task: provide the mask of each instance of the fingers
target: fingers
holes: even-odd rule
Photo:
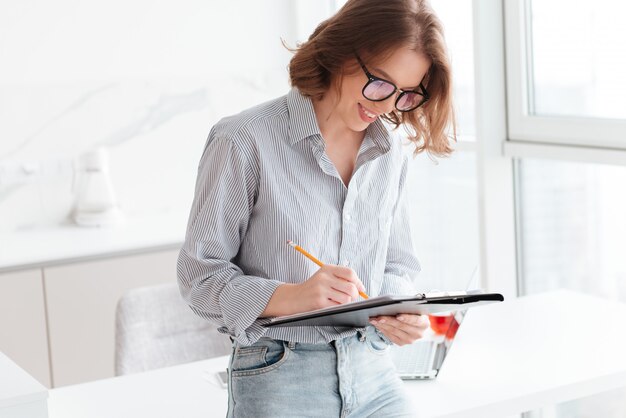
[[[378,329],[392,342],[397,345],[402,346],[407,344],[411,344],[414,340],[409,339],[406,334],[403,334],[392,328],[389,328],[385,326],[377,326]]]
[[[427,329],[430,325],[430,321],[427,315],[403,314],[399,315],[395,318],[404,323],[418,327],[423,329]]]
[[[341,292],[349,297],[350,301],[358,299],[359,296],[357,288],[353,283],[343,279],[339,279],[331,281],[331,288],[337,291]]]
[[[330,265],[326,265],[322,268],[326,268],[328,272],[336,277],[340,278],[351,283],[357,287],[357,291],[365,292],[365,287],[359,278],[354,270],[348,267],[342,266]]]
[[[323,265],[317,272],[301,285],[302,293],[307,296],[308,302],[312,309],[317,309],[350,302],[359,298],[359,291],[365,291],[365,287],[358,277],[355,271],[348,267],[332,265]]]
[[[320,300],[317,302],[318,307],[323,307],[332,306],[336,304],[342,304],[351,302],[358,298],[358,292],[355,285],[345,280],[337,278],[331,275],[327,275],[319,279],[315,286],[316,290],[314,292]]]
[[[328,299],[338,304],[342,304],[351,302],[354,298],[350,295],[345,293],[331,288],[328,295]]]
[[[405,324],[392,317],[385,316],[373,321],[377,328],[378,328],[382,331],[388,332],[393,335],[402,340],[411,341],[416,339],[421,336],[418,329],[411,325]]]
[[[428,316],[402,314],[397,317],[385,316],[370,319],[371,323],[388,337],[393,343],[400,345],[409,344],[422,337],[425,331],[429,326]]]

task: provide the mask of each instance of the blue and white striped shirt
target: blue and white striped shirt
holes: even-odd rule
[[[318,266],[290,247],[285,241],[293,240],[325,263],[348,266],[355,270],[370,296],[415,293],[414,280],[421,267],[414,255],[403,190],[407,171],[407,156],[403,154],[399,138],[391,136],[381,121],[377,120],[369,126],[359,150],[354,173],[347,188],[325,151],[325,145],[316,120],[311,99],[302,95],[294,88],[286,95],[221,120],[212,128],[199,164],[196,186],[184,244],[178,257],[177,272],[182,296],[196,314],[219,325],[221,331],[230,335],[243,345],[250,345],[263,336],[283,340],[307,343],[320,343],[355,335],[356,329],[331,327],[262,327],[269,319],[259,318],[276,288],[283,283],[302,283],[316,272]]]

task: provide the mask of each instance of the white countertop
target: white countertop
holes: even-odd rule
[[[622,326],[626,313],[626,305],[570,291],[557,291],[505,301],[501,303],[471,309],[458,331],[456,339],[437,379],[433,381],[406,381],[405,385],[415,406],[417,416],[424,418],[498,418],[626,386],[626,329]],[[183,416],[188,417],[225,416],[227,407],[227,392],[218,385],[213,374],[227,366],[227,356],[214,359],[51,390],[48,405],[50,418],[115,417],[119,418],[140,416],[161,417]]]
[[[111,227],[80,227],[70,223],[35,227],[2,234],[0,238],[0,272],[60,264],[95,258],[180,247],[184,239],[189,212],[161,212],[163,213],[138,216],[126,215],[121,223]]]
[[[30,403],[38,401],[45,401],[48,392],[46,388],[25,371],[15,364],[12,360],[2,353],[0,353],[0,416],[3,416],[2,409]]]

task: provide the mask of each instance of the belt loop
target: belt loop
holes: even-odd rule
[[[357,332],[359,341],[361,342],[365,342],[366,340],[366,336],[365,331],[359,330]]]

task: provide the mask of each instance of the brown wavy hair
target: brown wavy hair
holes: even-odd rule
[[[416,52],[422,53],[430,59],[432,64],[422,81],[431,97],[424,105],[410,112],[393,111],[380,117],[397,128],[403,124],[410,140],[415,144],[414,156],[426,150],[430,154],[441,157],[448,156],[452,151],[451,140],[456,140],[456,126],[452,96],[452,78],[442,24],[426,0],[349,0],[336,14],[319,24],[308,40],[297,47],[289,65],[290,83],[303,94],[319,100],[333,83],[338,92],[343,74],[354,74],[361,70],[355,59],[356,51],[365,62],[374,64],[384,62],[398,47],[407,45]]]

